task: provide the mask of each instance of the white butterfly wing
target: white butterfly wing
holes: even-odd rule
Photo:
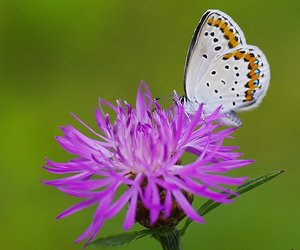
[[[191,100],[195,95],[196,86],[200,81],[207,69],[216,58],[232,49],[239,47],[246,44],[246,40],[242,31],[236,23],[226,14],[218,10],[208,10],[202,17],[194,32],[187,56],[186,60],[184,82],[186,96]]]
[[[203,75],[201,81],[196,84],[195,89],[195,98],[198,103],[204,102],[204,109],[209,113],[211,112],[221,105],[222,105],[222,112],[223,112],[248,110],[257,107],[265,95],[269,85],[270,75],[269,65],[264,55],[261,50],[254,46],[247,45],[218,57],[212,62]]]

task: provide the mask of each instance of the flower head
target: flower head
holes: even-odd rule
[[[246,178],[234,178],[221,175],[232,169],[247,165],[252,161],[236,159],[242,154],[233,151],[238,147],[222,146],[223,140],[229,137],[235,129],[231,128],[215,131],[220,126],[217,122],[222,116],[218,109],[204,118],[202,112],[203,104],[194,115],[190,115],[185,112],[184,105],[179,102],[178,96],[174,94],[176,105],[172,108],[163,111],[160,106],[152,97],[147,85],[141,84],[137,92],[136,108],[125,102],[118,101],[116,106],[99,99],[99,109],[94,110],[100,133],[93,130],[75,117],[95,135],[96,139],[88,138],[70,125],[61,128],[64,134],[56,139],[67,152],[78,156],[66,163],[57,163],[47,159],[45,169],[49,172],[60,175],[67,175],[60,179],[44,181],[45,184],[53,186],[68,194],[82,199],[82,201],[61,213],[57,218],[62,218],[92,205],[97,205],[91,225],[77,240],[77,242],[89,237],[89,241],[93,239],[101,228],[104,222],[117,214],[127,205],[127,210],[124,221],[123,227],[126,231],[137,221],[147,227],[175,226],[185,215],[201,224],[204,220],[197,213],[191,205],[194,196],[206,197],[221,203],[229,203],[228,194],[233,192],[222,185],[241,185]],[[195,155],[197,159],[187,164],[181,164],[181,158],[185,152]],[[112,122],[109,115],[102,110],[103,105],[108,106],[116,115],[116,120]],[[117,191],[126,189],[121,193]]]

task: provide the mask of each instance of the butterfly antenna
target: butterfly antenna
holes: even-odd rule
[[[170,95],[166,95],[161,97],[154,98],[154,100],[158,102],[162,108],[163,109],[164,109],[168,108],[174,104],[174,99],[172,94],[168,94]]]

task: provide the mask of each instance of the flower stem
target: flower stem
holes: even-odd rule
[[[160,242],[163,249],[164,250],[183,250],[183,248],[181,242],[180,235],[177,229],[171,229],[173,230],[164,231],[154,235],[155,238]]]

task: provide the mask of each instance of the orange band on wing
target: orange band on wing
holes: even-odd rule
[[[237,50],[237,51],[225,54],[223,57],[223,60],[227,60],[233,57],[235,61],[236,60],[241,60],[242,58],[245,62],[249,62],[248,67],[249,71],[247,75],[249,79],[249,80],[245,86],[247,88],[248,88],[245,92],[245,97],[244,101],[252,101],[254,97],[254,94],[257,89],[261,88],[261,85],[259,85],[259,80],[261,76],[259,67],[260,69],[259,61],[252,52],[246,52],[242,50]]]
[[[239,39],[235,32],[233,28],[230,28],[230,24],[225,21],[224,22],[221,18],[215,19],[212,17],[213,18],[209,18],[207,22],[208,24],[208,25],[219,28],[222,33],[224,34],[224,37],[227,41],[228,39],[228,47],[230,48],[234,48],[238,46],[239,44]]]

